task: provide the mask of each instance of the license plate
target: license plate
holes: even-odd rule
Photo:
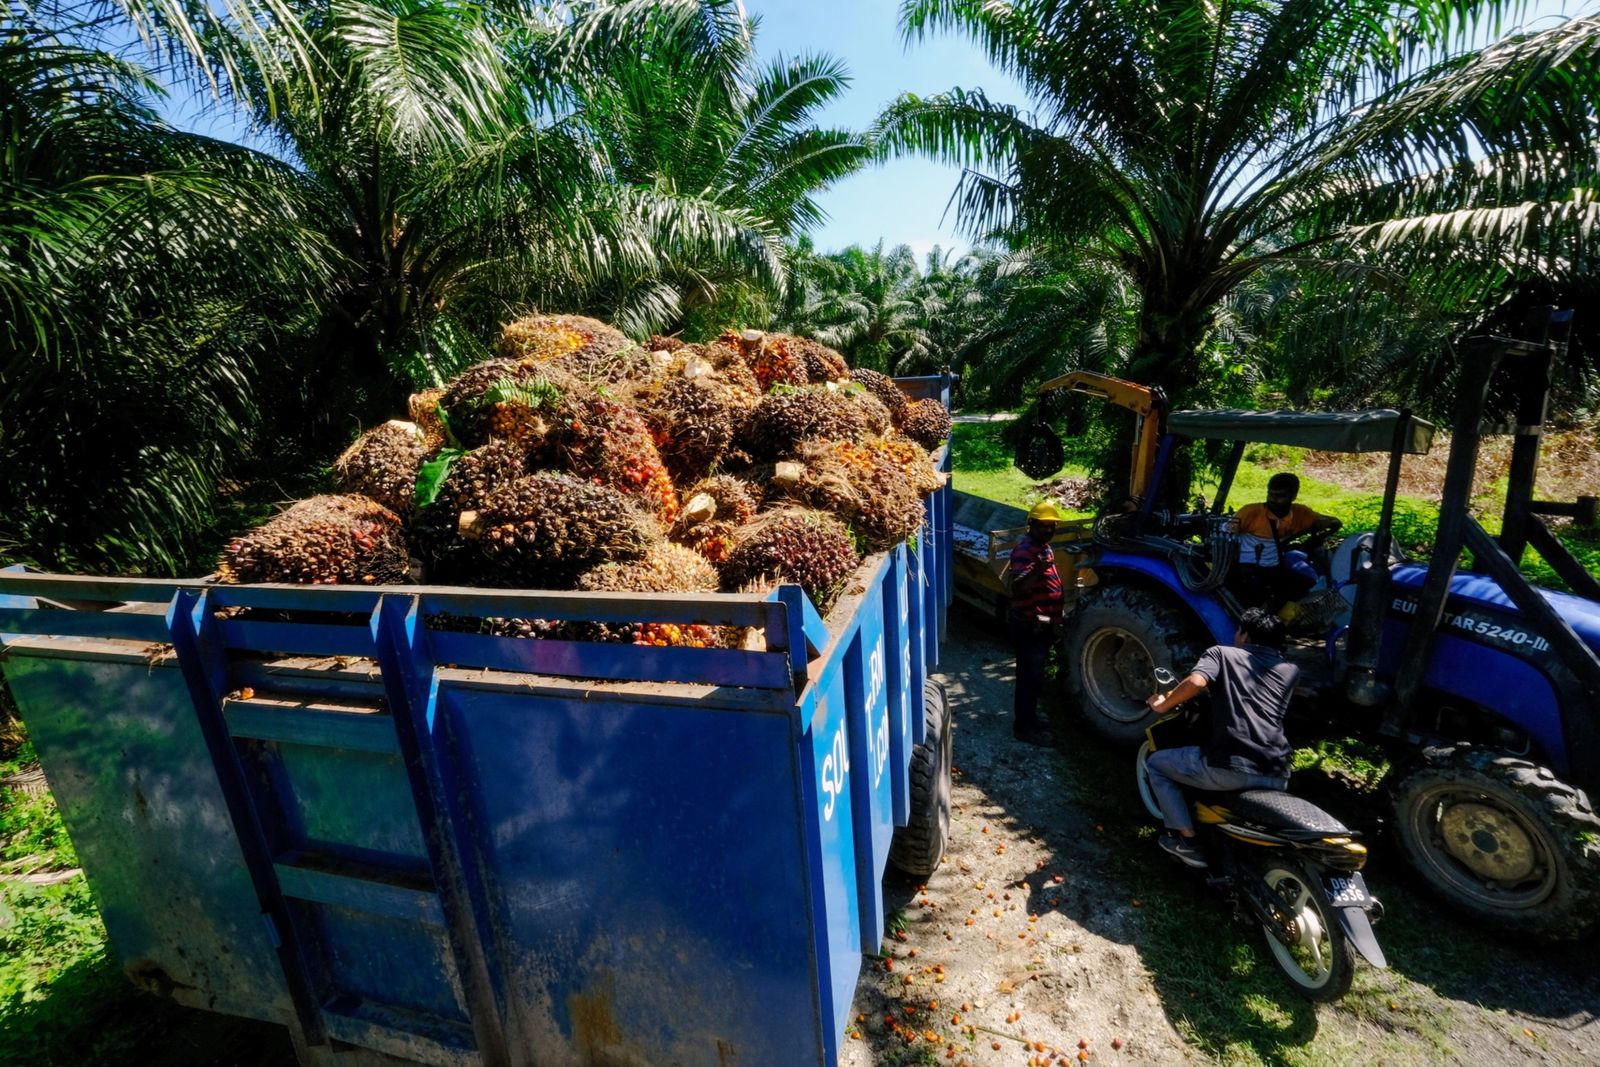
[[[1364,906],[1371,902],[1371,898],[1365,886],[1361,875],[1357,873],[1348,876],[1338,875],[1327,875],[1323,880],[1332,904],[1337,907]]]

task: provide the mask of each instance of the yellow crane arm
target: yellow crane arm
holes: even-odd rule
[[[1039,388],[1040,394],[1060,389],[1097,398],[1131,411],[1137,417],[1132,449],[1129,491],[1131,496],[1141,500],[1149,488],[1153,476],[1159,440],[1163,427],[1164,406],[1158,391],[1153,388],[1095,372],[1077,371],[1044,382]]]

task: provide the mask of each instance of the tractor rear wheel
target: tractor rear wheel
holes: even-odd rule
[[[1533,762],[1488,750],[1459,745],[1429,751],[1390,788],[1395,830],[1405,857],[1444,902],[1502,933],[1545,940],[1578,939],[1600,924],[1600,820],[1584,793]]]
[[[1091,730],[1117,745],[1136,746],[1155,717],[1145,703],[1160,688],[1153,672],[1162,667],[1182,678],[1206,648],[1186,612],[1169,598],[1136,587],[1112,583],[1099,586],[1071,617],[1063,643],[1063,673],[1068,701]]]

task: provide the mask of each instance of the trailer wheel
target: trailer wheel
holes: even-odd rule
[[[920,878],[931,877],[942,859],[948,842],[951,809],[953,738],[949,706],[943,685],[930,679],[924,682],[924,710],[927,740],[914,748],[910,763],[910,809],[908,824],[896,832],[889,855],[889,861],[906,874]]]
[[[1191,668],[1205,648],[1185,612],[1167,598],[1136,587],[1112,584],[1099,587],[1071,617],[1063,643],[1063,672],[1068,702],[1091,730],[1110,742],[1129,747],[1139,744],[1154,716],[1144,702],[1159,689],[1153,671],[1163,667],[1180,676]]]
[[[1600,818],[1583,792],[1529,761],[1463,745],[1429,750],[1391,789],[1395,828],[1404,855],[1441,900],[1502,933],[1551,941],[1579,939],[1600,924]]]

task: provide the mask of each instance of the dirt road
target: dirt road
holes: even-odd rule
[[[1133,791],[1128,759],[1085,737],[1056,707],[1059,752],[1030,748],[1010,739],[1009,722],[1012,668],[1008,650],[989,631],[956,612],[940,669],[956,722],[954,820],[946,862],[925,886],[891,882],[885,958],[867,962],[841,1062],[851,1065],[965,1063],[971,1067],[1055,1063],[1354,1063],[1520,1062],[1580,1064],[1600,1063],[1600,978],[1590,960],[1595,946],[1523,950],[1480,936],[1423,897],[1380,840],[1367,874],[1389,913],[1377,931],[1393,966],[1388,972],[1358,971],[1355,986],[1339,1007],[1314,1009],[1287,990],[1260,946],[1262,936],[1158,851]],[[1316,798],[1359,826],[1372,822],[1359,797],[1329,798]],[[1323,784],[1307,779],[1296,786],[1308,792]]]

